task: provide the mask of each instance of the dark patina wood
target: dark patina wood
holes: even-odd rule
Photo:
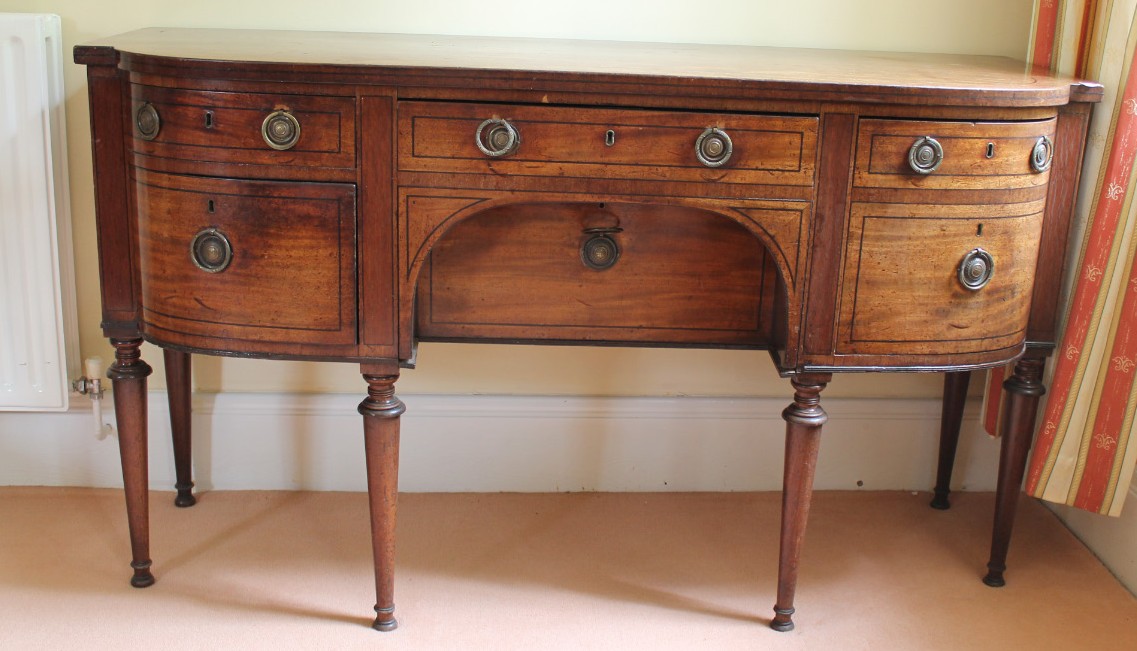
[[[938,510],[947,510],[950,506],[949,498],[951,482],[968,388],[970,383],[970,372],[946,372],[944,379],[944,388],[936,481],[934,489],[934,495],[930,505]]]
[[[177,492],[174,505],[181,507],[193,506],[197,501],[193,494],[192,467],[191,404],[192,384],[190,354],[166,347],[163,352],[170,416],[176,479],[175,488]]]
[[[778,590],[773,629],[792,629],[795,590],[824,412],[819,394],[834,372],[865,370],[950,372],[937,498],[945,500],[969,370],[1012,362],[1031,344],[1011,381],[989,584],[1001,579],[1044,356],[1053,342],[1057,294],[1089,113],[1102,88],[998,58],[792,50],[744,47],[389,35],[150,29],[75,48],[76,61],[88,66],[105,333],[117,347],[113,379],[137,587],[152,584],[147,523],[145,380],[150,371],[137,352],[143,338],[165,348],[180,506],[191,504],[189,353],[357,362],[369,389],[362,404],[376,582],[375,629],[395,629],[393,590],[399,418],[405,407],[394,394],[399,367],[414,364],[416,342],[425,339],[764,348],[795,389],[786,412],[786,463]],[[962,289],[957,268],[965,252],[988,248],[998,268],[988,287]],[[909,148],[924,136],[942,139],[943,167],[925,176],[908,167]],[[478,149],[476,132],[508,120],[500,152]],[[1029,156],[1043,137],[1055,144],[1050,169],[1032,169]],[[726,132],[732,142],[696,152],[699,141]]]

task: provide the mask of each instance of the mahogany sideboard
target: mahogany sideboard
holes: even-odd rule
[[[75,61],[88,67],[104,329],[117,353],[111,368],[136,586],[152,585],[148,532],[146,380],[151,371],[138,352],[144,339],[164,348],[172,416],[179,506],[194,504],[190,471],[189,356],[194,353],[358,363],[368,391],[361,404],[377,590],[375,629],[394,629],[394,542],[401,401],[394,394],[400,368],[413,364],[418,340],[765,348],[794,389],[787,421],[779,578],[772,628],[791,630],[794,593],[824,412],[819,396],[835,371],[947,372],[941,464],[934,504],[944,508],[969,371],[1016,361],[1007,396],[989,584],[1000,585],[1046,357],[1053,345],[1061,273],[1091,108],[1103,89],[1001,58],[714,46],[459,37],[216,30],[146,29],[75,48]]]

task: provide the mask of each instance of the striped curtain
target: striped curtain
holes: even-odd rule
[[[1066,323],[1054,356],[1050,386],[1027,474],[1025,490],[1033,496],[1103,514],[1118,515],[1131,482],[1137,457],[1137,436],[1133,435],[1137,395],[1137,242],[1137,192],[1134,163],[1137,152],[1137,66],[1133,57],[1137,38],[1137,0],[1036,0],[1031,56],[1034,62],[1057,72],[1100,81],[1105,87],[1105,100],[1095,108],[1083,171],[1077,223],[1082,225],[1080,255],[1068,274]]]

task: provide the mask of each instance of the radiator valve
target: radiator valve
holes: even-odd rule
[[[104,363],[101,357],[95,357],[85,359],[85,375],[72,382],[72,387],[77,393],[88,396],[91,402],[96,436],[99,440],[105,439],[114,430],[111,426],[103,422],[102,411],[102,401],[104,394],[102,379],[104,375]]]

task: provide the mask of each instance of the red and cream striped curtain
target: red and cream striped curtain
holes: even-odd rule
[[[1137,0],[1037,0],[1031,51],[1033,62],[1057,72],[1103,82],[1105,100],[1095,108],[1082,177],[1078,212],[1081,248],[1075,265],[1068,270],[1067,312],[1061,338],[1054,355],[1048,394],[1027,473],[1025,491],[1036,497],[1104,514],[1118,515],[1132,480],[1137,454],[1134,417],[1137,406],[1137,302],[1137,191],[1134,162],[1137,151],[1137,66],[1134,59],[1137,36]]]

